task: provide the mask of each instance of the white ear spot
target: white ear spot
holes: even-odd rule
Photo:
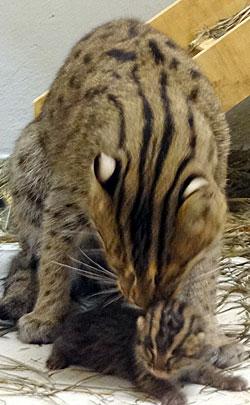
[[[116,166],[116,160],[110,156],[109,156],[102,152],[95,160],[94,163],[94,172],[97,178],[100,183],[104,183],[111,177],[115,170]]]
[[[185,199],[198,190],[203,187],[207,185],[208,183],[208,182],[205,178],[201,177],[196,177],[191,181],[185,190],[183,194],[183,198]]]

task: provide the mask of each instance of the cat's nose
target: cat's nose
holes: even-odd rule
[[[142,294],[138,293],[138,290],[135,289],[130,296],[130,300],[134,302],[132,303],[143,309],[146,309],[148,306],[150,301],[149,300],[147,296]]]
[[[122,294],[125,298],[129,304],[135,305],[140,308],[144,309],[148,307],[149,302],[148,297],[146,292],[142,293],[140,288],[137,287],[139,286],[135,283],[132,285],[124,284],[120,282],[120,284],[118,281],[118,287]]]
[[[135,304],[143,309],[147,309],[150,304],[152,301],[154,293],[154,286],[150,283],[141,281],[137,281],[132,287],[129,295],[129,299]]]
[[[146,272],[145,277],[137,278],[133,269],[128,273],[127,277],[123,276],[118,282],[118,287],[122,294],[128,302],[128,303],[133,304],[143,309],[147,309],[151,302],[153,301],[155,292],[154,272],[150,269]]]

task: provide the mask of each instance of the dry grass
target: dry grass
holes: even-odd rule
[[[6,398],[19,395],[39,398],[45,400],[50,400],[50,403],[60,404],[64,401],[57,395],[67,392],[72,392],[80,394],[89,394],[94,398],[98,399],[98,403],[106,404],[106,399],[115,394],[120,393],[124,393],[135,396],[136,390],[132,387],[119,385],[119,381],[116,387],[103,385],[99,374],[89,372],[84,370],[80,373],[81,377],[77,378],[78,372],[74,377],[75,381],[70,384],[60,382],[60,375],[61,371],[52,373],[30,365],[7,356],[0,355],[1,370],[0,371],[0,388],[2,397]],[[142,393],[136,393],[137,398],[136,403],[147,400],[151,403],[150,399]],[[110,404],[110,400],[107,402]]]
[[[228,18],[223,19],[219,21],[214,25],[210,27],[204,27],[201,31],[197,33],[197,35],[190,44],[189,47],[191,53],[195,53],[199,48],[203,42],[209,39],[218,39],[234,28],[250,16],[250,6],[248,6],[234,15]]]

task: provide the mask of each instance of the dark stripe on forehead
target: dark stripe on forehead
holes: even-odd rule
[[[160,321],[159,331],[156,339],[157,345],[158,350],[162,352],[166,351],[169,348],[173,341],[175,336],[180,332],[184,324],[183,314],[185,307],[182,303],[178,304],[177,309],[174,308],[176,301],[172,300],[163,308]]]
[[[167,255],[165,245],[168,231],[167,222],[167,215],[169,211],[169,204],[171,196],[176,186],[181,175],[189,163],[194,157],[195,153],[196,141],[196,136],[195,132],[193,114],[191,109],[189,105],[188,112],[188,123],[190,130],[190,137],[189,141],[190,151],[188,155],[181,161],[178,167],[173,181],[171,185],[165,195],[163,199],[160,220],[160,224],[158,238],[157,264],[158,271],[160,271],[166,263],[166,259]]]
[[[120,119],[119,141],[118,148],[122,148],[124,146],[126,137],[125,122],[125,118],[124,109],[122,104],[117,98],[117,97],[112,94],[108,94],[108,98],[114,105],[118,111]]]
[[[195,149],[196,145],[196,135],[194,125],[194,118],[192,110],[190,105],[189,104],[188,111],[188,122],[190,130],[190,145],[191,149]]]
[[[106,52],[107,55],[114,58],[119,61],[125,62],[129,61],[133,61],[136,59],[136,55],[135,52],[130,52],[120,49],[115,49],[115,48]]]
[[[183,345],[185,341],[192,333],[192,328],[195,320],[195,316],[193,315],[192,314],[190,321],[187,332],[185,334],[179,343],[175,348],[172,354],[174,356],[178,354],[178,349],[180,349]]]
[[[169,148],[173,139],[174,125],[170,108],[170,103],[168,98],[167,89],[167,77],[165,73],[166,72],[162,72],[160,78],[160,95],[165,116],[164,121],[163,135],[162,136],[159,152],[156,161],[154,171],[152,184],[151,189],[148,196],[144,196],[143,205],[147,214],[143,219],[145,223],[144,226],[145,231],[144,240],[144,247],[143,245],[143,241],[141,241],[141,245],[144,250],[144,254],[149,254],[149,249],[151,244],[152,224],[152,218],[154,210],[154,199],[156,187],[161,174],[164,163],[166,159]],[[140,277],[146,269],[143,268],[137,268],[137,275]]]
[[[117,197],[116,209],[115,216],[118,229],[118,232],[122,246],[126,245],[125,244],[124,234],[120,218],[121,218],[121,211],[124,203],[125,189],[125,184],[126,178],[130,168],[131,161],[131,157],[128,151],[126,152],[127,156],[127,161],[124,172],[121,179],[120,185],[118,188],[116,193]],[[126,254],[126,250],[124,247],[124,254]]]
[[[164,55],[159,48],[159,47],[156,41],[154,40],[149,40],[149,47],[152,53],[154,60],[157,65],[161,63],[162,65],[165,61],[165,57]]]
[[[177,170],[173,181],[169,189],[166,193],[163,199],[160,219],[160,223],[158,239],[157,265],[158,270],[161,270],[164,264],[164,257],[166,253],[165,251],[165,247],[167,228],[167,215],[169,204],[170,198],[175,188],[182,173],[190,161],[191,160],[191,156],[190,155],[188,156],[182,160]]]
[[[159,180],[166,157],[173,139],[174,129],[174,124],[172,114],[170,108],[170,104],[167,92],[167,77],[165,72],[162,72],[160,78],[160,94],[162,102],[164,114],[165,114],[164,121],[163,135],[162,138],[159,152],[157,158],[155,166],[154,174],[151,193],[153,196],[158,180]]]
[[[169,305],[163,308],[159,325],[159,329],[155,340],[157,345],[157,350],[159,350],[159,352],[163,353],[166,349],[172,343],[174,331],[169,330],[168,326],[169,318],[171,313],[172,307],[171,309]]]
[[[136,64],[132,72],[132,77],[138,89],[138,94],[142,101],[143,111],[143,119],[144,121],[142,142],[139,159],[138,176],[138,187],[136,195],[130,214],[131,221],[130,222],[130,236],[132,244],[132,253],[135,270],[140,273],[145,271],[148,266],[149,254],[148,250],[151,242],[151,237],[146,226],[148,219],[151,215],[150,208],[148,205],[148,198],[145,197],[144,192],[145,184],[144,180],[145,172],[145,166],[150,140],[152,136],[153,124],[154,117],[153,116],[153,112],[149,103],[143,91],[138,75],[138,67]]]
[[[120,185],[117,190],[117,195],[116,214],[116,220],[119,224],[120,221],[119,220],[124,201],[125,189],[125,184],[126,178],[130,168],[131,162],[131,157],[127,151],[127,161],[123,175],[121,179]]]
[[[156,311],[158,307],[158,303],[155,303],[151,309],[149,310],[150,316],[149,328],[148,335],[150,339],[151,347],[153,347],[153,343],[152,336],[153,332],[154,320],[156,316]]]

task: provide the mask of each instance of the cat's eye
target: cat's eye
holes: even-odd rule
[[[119,180],[121,168],[121,162],[113,157],[109,156],[102,152],[94,158],[93,168],[95,176],[98,181],[106,192],[112,197],[114,193]]]

